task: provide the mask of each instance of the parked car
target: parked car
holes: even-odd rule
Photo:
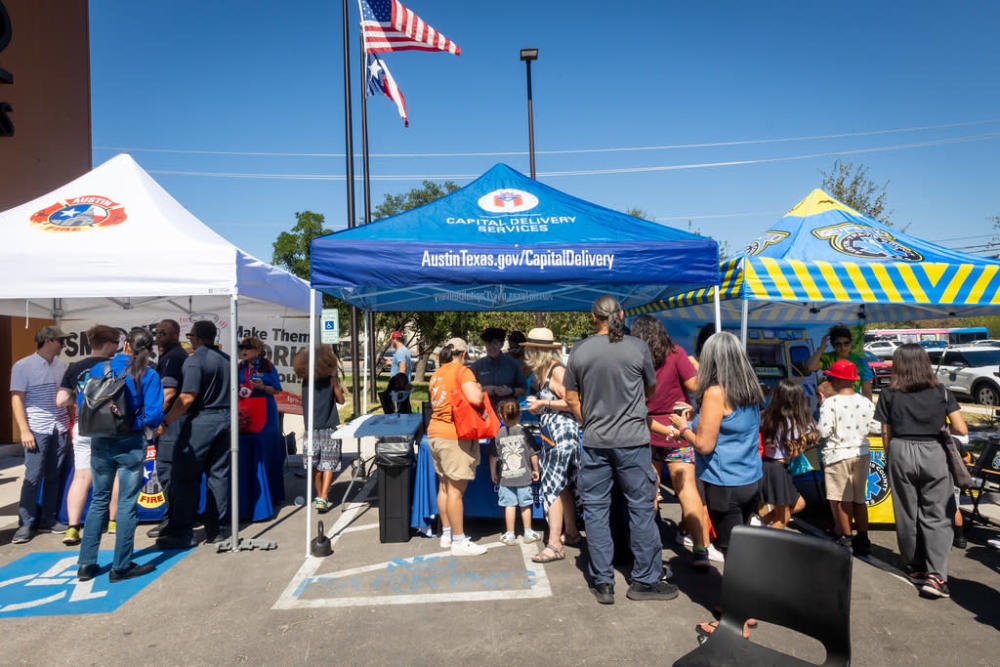
[[[875,376],[873,380],[873,387],[880,388],[888,386],[890,380],[892,376],[892,361],[884,359],[870,352],[865,351],[864,357]]]
[[[992,347],[1000,347],[1000,340],[994,339],[985,339],[971,343],[975,346]]]
[[[929,350],[928,354],[939,382],[955,393],[970,397],[974,403],[993,406],[1000,405],[1000,382],[996,375],[1000,366],[1000,348],[993,348],[975,345],[952,346],[942,350]]]
[[[876,340],[864,345],[864,351],[869,352],[883,359],[891,359],[895,350],[899,345],[898,341],[884,340]]]
[[[933,349],[942,349],[947,347],[948,345],[946,341],[938,340],[922,340],[917,342],[919,345],[928,350]]]

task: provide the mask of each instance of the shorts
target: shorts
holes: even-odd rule
[[[476,469],[480,462],[480,446],[478,440],[454,440],[435,437],[429,437],[428,442],[434,465],[435,471],[439,477],[455,480],[471,480],[475,478]]]
[[[651,457],[654,462],[663,461],[670,463],[680,462],[694,464],[694,452],[693,447],[689,446],[675,447],[665,447],[651,446]]]
[[[533,503],[533,495],[531,485],[515,487],[511,487],[500,485],[498,488],[498,505],[502,507],[530,507]]]
[[[91,466],[90,462],[91,458],[91,438],[86,436],[79,435],[79,428],[78,423],[74,423],[72,430],[73,456],[75,470],[89,470]]]
[[[869,469],[869,455],[840,460],[825,467],[824,477],[826,488],[826,499],[831,501],[848,502],[862,505],[866,503],[866,491]]]

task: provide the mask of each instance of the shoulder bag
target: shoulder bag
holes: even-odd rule
[[[953,485],[961,489],[967,489],[973,487],[973,481],[947,424],[945,424],[939,433],[938,438],[944,450]],[[946,406],[949,395],[947,388],[943,392]]]
[[[481,440],[495,437],[500,427],[500,422],[492,406],[488,395],[483,392],[483,403],[478,407],[473,406],[466,398],[462,390],[460,374],[464,367],[459,365],[455,377],[456,387],[449,395],[454,423],[458,439],[469,440]]]

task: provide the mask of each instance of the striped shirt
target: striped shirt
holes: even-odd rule
[[[50,363],[37,353],[21,359],[14,364],[11,372],[10,391],[24,392],[24,404],[29,428],[33,432],[42,434],[50,433],[56,428],[61,434],[69,430],[69,418],[66,408],[56,406],[56,394],[68,366],[58,356]]]

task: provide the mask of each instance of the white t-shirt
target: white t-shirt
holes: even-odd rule
[[[837,394],[824,400],[821,407],[818,429],[821,436],[827,438],[823,451],[824,464],[829,465],[836,462],[869,454],[868,436],[871,422],[875,411],[875,405],[862,394],[845,395]]]
[[[35,433],[50,434],[55,428],[61,433],[68,432],[69,420],[66,408],[56,406],[56,394],[67,368],[67,364],[57,357],[50,363],[36,353],[16,361],[11,371],[10,390],[23,392],[25,409],[29,428]]]

